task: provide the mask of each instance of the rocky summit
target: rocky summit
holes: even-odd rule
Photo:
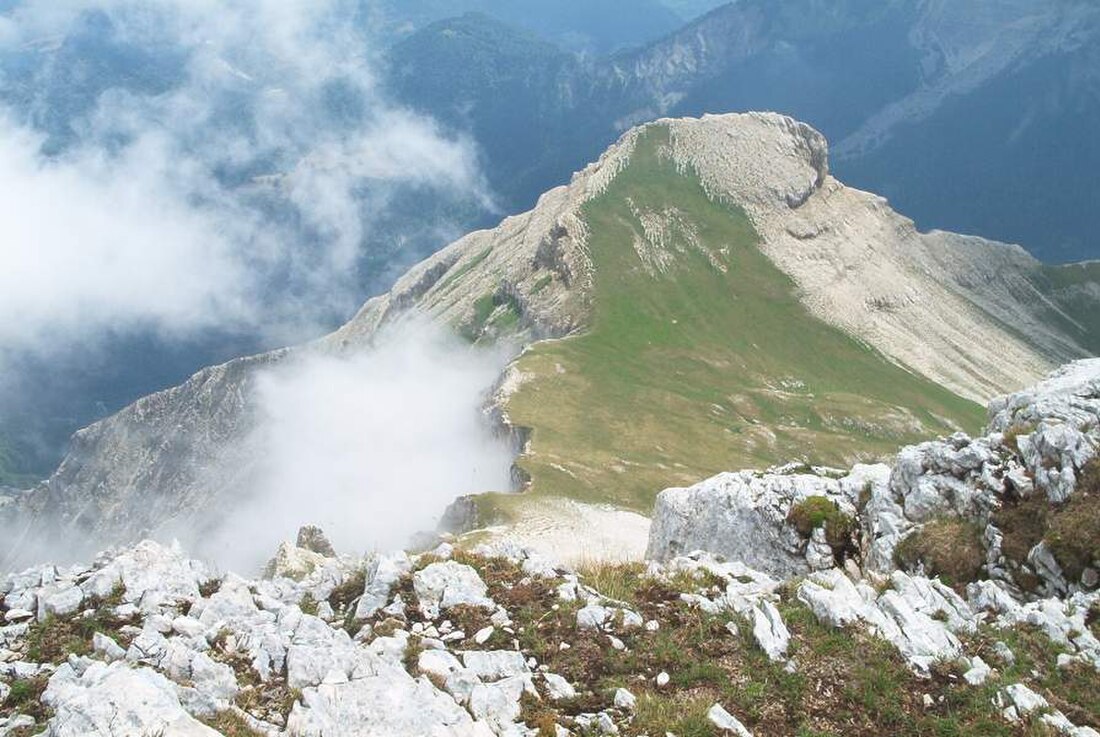
[[[296,543],[282,544],[260,579],[219,572],[173,548],[149,541],[107,551],[87,565],[34,567],[0,580],[0,735],[106,736],[138,735],[453,736],[901,734],[1097,735],[1100,671],[1099,504],[1100,499],[1100,359],[1067,364],[1038,385],[991,401],[987,432],[903,447],[892,465],[861,465],[848,470],[794,467],[725,474],[694,487],[663,491],[654,513],[648,563],[564,565],[522,547],[457,538],[421,554],[338,555],[318,528],[303,528]]]

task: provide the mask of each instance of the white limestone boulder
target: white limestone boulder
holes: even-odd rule
[[[49,722],[49,734],[53,737],[129,737],[133,735],[159,735],[163,737],[219,737],[219,733],[199,722],[186,712],[180,702],[175,685],[162,675],[148,668],[133,668],[125,663],[118,662],[110,664],[93,663],[79,677],[70,666],[64,664],[51,679],[42,700],[56,712]]]
[[[493,610],[496,605],[487,595],[487,587],[478,574],[472,567],[452,561],[446,561],[431,564],[413,574],[413,585],[423,615],[431,619],[438,618],[441,612],[458,605],[467,605]]]
[[[699,550],[737,561],[770,575],[783,578],[806,574],[812,567],[806,560],[807,542],[787,520],[791,507],[810,496],[823,496],[835,502],[845,514],[855,516],[855,506],[851,497],[857,490],[843,479],[805,473],[793,474],[776,473],[760,474],[745,471],[721,474],[688,488],[667,489],[658,494],[646,556],[650,560],[664,561]]]

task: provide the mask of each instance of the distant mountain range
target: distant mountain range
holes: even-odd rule
[[[536,0],[386,0],[364,3],[371,24],[379,30],[379,39],[399,40],[434,22],[472,12],[480,13],[526,30],[569,51],[598,54],[645,44],[672,33],[688,21],[720,3],[713,1],[680,3],[663,0],[630,0],[628,13],[620,0],[557,0],[553,3]]]
[[[1100,182],[1092,174],[1100,164],[1100,141],[1091,133],[1100,117],[1100,6],[1076,0],[1000,0],[983,3],[950,3],[921,0],[841,0],[837,2],[746,0],[723,6],[663,39],[601,58],[579,58],[539,38],[484,15],[470,15],[430,25],[394,46],[388,82],[400,100],[473,134],[484,148],[490,177],[513,209],[529,206],[540,192],[598,153],[628,126],[661,116],[762,109],[786,112],[815,125],[833,141],[835,170],[855,186],[882,193],[925,228],[944,228],[1023,244],[1037,257],[1054,263],[1098,256]]]

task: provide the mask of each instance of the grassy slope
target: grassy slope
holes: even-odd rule
[[[532,492],[610,502],[648,512],[658,491],[671,485],[694,482],[720,471],[797,460],[838,464],[893,452],[900,443],[920,440],[957,426],[976,430],[983,419],[981,408],[901,369],[843,333],[811,317],[798,301],[794,284],[756,248],[757,236],[742,211],[709,200],[695,177],[678,174],[658,153],[665,129],[647,132],[632,162],[605,194],[586,205],[591,254],[596,270],[596,304],[591,331],[577,337],[538,344],[519,360],[519,369],[533,376],[509,401],[508,411],[514,423],[533,429],[530,451],[518,463],[533,478]],[[673,229],[672,247],[682,249],[667,272],[654,276],[647,272],[631,244],[643,230],[635,211],[662,211],[673,204],[688,226]]]
[[[1087,262],[1043,267],[1038,282],[1038,287],[1058,305],[1071,320],[1051,312],[1051,321],[1077,340],[1082,347],[1096,355],[1100,355],[1100,310],[1095,297],[1091,296],[1100,282],[1100,261]]]

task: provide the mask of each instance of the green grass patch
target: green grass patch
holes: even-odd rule
[[[1066,503],[1053,506],[1041,492],[1034,492],[1027,497],[1007,500],[993,513],[993,521],[1004,533],[1002,549],[1007,558],[1018,563],[1025,563],[1032,548],[1040,542],[1045,542],[1070,580],[1078,580],[1084,570],[1100,558],[1100,462],[1100,458],[1094,458],[1078,471],[1075,492]],[[1017,583],[1030,591],[1039,582],[1033,577],[1017,575]]]
[[[844,333],[812,317],[798,301],[796,286],[757,249],[758,237],[742,210],[710,199],[695,177],[678,169],[658,154],[668,130],[655,127],[643,135],[632,161],[603,194],[585,206],[591,257],[595,268],[593,313],[588,332],[568,339],[535,344],[519,361],[519,369],[533,378],[511,397],[507,409],[512,422],[532,429],[531,445],[518,464],[531,477],[533,492],[607,502],[648,512],[663,487],[690,483],[731,468],[765,466],[794,459],[832,465],[885,456],[901,445],[960,428],[976,432],[984,419],[981,408],[909,372]]]
[[[263,737],[263,733],[253,729],[245,719],[235,712],[231,711],[224,711],[212,716],[200,719],[202,723],[216,730],[226,737]]]
[[[1079,486],[1069,501],[1048,515],[1048,527],[1044,540],[1070,580],[1078,580],[1084,570],[1100,558],[1100,489],[1087,491]],[[1100,466],[1100,462],[1093,460],[1094,465]]]
[[[707,717],[707,712],[712,704],[705,698],[691,698],[678,694],[671,696],[664,696],[657,694],[646,694],[638,700],[634,722],[631,726],[632,730],[637,728],[637,733],[655,735],[675,734],[679,737],[714,737],[719,733]]]
[[[641,563],[618,564],[599,561],[582,563],[576,570],[584,583],[594,588],[605,596],[622,602],[633,603],[636,599],[639,589],[646,583],[645,574],[645,565]]]
[[[62,616],[49,615],[44,620],[31,623],[26,635],[27,650],[26,657],[30,662],[59,664],[64,662],[70,654],[87,655],[92,652],[92,639],[97,632],[115,638],[124,647],[128,647],[128,639],[119,632],[124,625],[133,624],[134,619],[120,618],[114,614],[114,608],[121,603],[125,590],[120,582],[107,598],[101,599],[90,597],[83,602],[82,611],[72,615]],[[89,616],[84,616],[83,611],[90,611]]]
[[[545,274],[538,278],[531,288],[531,294],[537,294],[544,290],[552,281],[554,277],[550,274]]]
[[[489,340],[513,333],[518,329],[521,318],[520,305],[513,295],[498,292],[483,295],[474,302],[472,315],[468,321],[459,328],[460,334],[472,344],[484,339]]]

